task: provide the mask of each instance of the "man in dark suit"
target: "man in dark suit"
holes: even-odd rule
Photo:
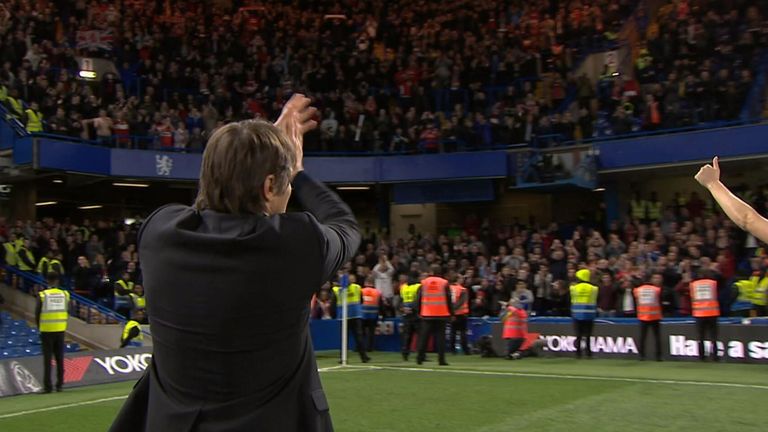
[[[352,212],[337,195],[302,171],[302,135],[316,126],[308,99],[296,94],[286,105],[276,125],[250,120],[223,126],[213,134],[204,153],[196,206],[171,205],[158,209],[145,222],[138,238],[154,351],[152,364],[137,384],[110,431],[158,431],[314,431],[323,432],[333,430],[326,398],[321,385],[308,327],[311,295],[355,253],[361,239]],[[292,187],[305,212],[285,213]]]

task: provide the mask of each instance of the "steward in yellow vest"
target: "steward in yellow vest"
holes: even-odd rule
[[[8,241],[3,244],[4,250],[4,259],[6,264],[13,267],[16,267],[18,262],[18,255],[16,243],[16,235],[10,232]]]
[[[59,278],[55,272],[47,275],[48,288],[40,292],[36,313],[37,321],[39,329],[43,354],[44,378],[44,390],[47,394],[52,391],[50,370],[52,357],[56,359],[57,371],[57,391],[61,391],[64,380],[64,343],[67,326],[69,303],[70,297],[69,292],[58,288]]]
[[[33,107],[25,110],[26,124],[26,128],[29,133],[38,133],[43,132],[43,114],[36,110],[36,105],[37,104],[33,103]]]
[[[24,239],[22,246],[17,249],[18,265],[19,270],[29,272],[36,268],[35,259],[30,249],[30,243],[28,239]]]
[[[126,324],[122,332],[120,348],[123,348],[129,345],[134,346],[141,346],[143,340],[143,336],[141,326],[139,322],[135,320],[129,320]],[[139,319],[138,315],[136,318]]]
[[[401,353],[404,360],[408,361],[411,346],[419,331],[419,317],[416,311],[416,303],[418,294],[421,284],[417,282],[415,283],[401,285],[400,292],[402,311],[402,326],[401,333],[402,337],[401,344]],[[427,274],[422,274],[422,278],[426,280]]]

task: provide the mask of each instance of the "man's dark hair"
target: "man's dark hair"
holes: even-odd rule
[[[292,146],[285,134],[271,123],[255,120],[249,120],[228,124],[215,131],[209,140],[203,156],[199,184],[199,191],[194,206],[199,210],[208,209],[219,212],[239,215],[250,214],[259,214],[265,211],[265,205],[262,189],[268,175],[275,175],[276,191],[281,194],[289,185],[297,155],[292,150]]]
[[[50,286],[57,285],[59,281],[59,276],[57,273],[53,272],[49,272],[46,276],[46,280],[47,282]]]
[[[430,266],[430,273],[435,276],[439,277],[442,276],[443,272],[443,270],[441,266],[435,264]]]

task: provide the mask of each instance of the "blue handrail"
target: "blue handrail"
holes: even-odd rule
[[[70,290],[70,299],[87,308],[87,313],[85,318],[78,314],[74,313],[72,309],[69,310],[70,315],[84,319],[88,322],[91,322],[91,313],[95,311],[113,320],[118,323],[123,324],[127,321],[126,317],[108,308],[82,296]],[[39,275],[30,272],[22,271],[15,267],[4,264],[3,267],[6,271],[16,275],[21,278],[30,282],[48,288],[47,281]]]

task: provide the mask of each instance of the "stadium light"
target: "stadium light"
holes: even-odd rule
[[[112,186],[125,187],[146,188],[150,186],[149,184],[141,183],[124,183],[116,182],[112,184],[114,185]]]
[[[59,203],[55,201],[48,201],[46,202],[39,202],[35,204],[37,207],[46,206],[55,205]]]
[[[338,185],[337,190],[343,190],[347,191],[356,190],[370,190],[370,186],[339,186]]]
[[[132,224],[136,223],[136,219],[132,218],[127,218],[125,219],[124,220],[124,224],[127,225],[134,225]]]
[[[56,179],[52,180],[53,183],[58,184],[63,184],[64,182],[64,180],[60,179]]]
[[[97,75],[95,71],[84,70],[80,70],[78,74],[81,78],[88,79],[95,79]]]
[[[600,187],[593,189],[593,192],[604,192],[606,189],[603,187]]]
[[[99,209],[103,207],[102,205],[89,205],[87,206],[79,206],[78,209],[83,210]]]

